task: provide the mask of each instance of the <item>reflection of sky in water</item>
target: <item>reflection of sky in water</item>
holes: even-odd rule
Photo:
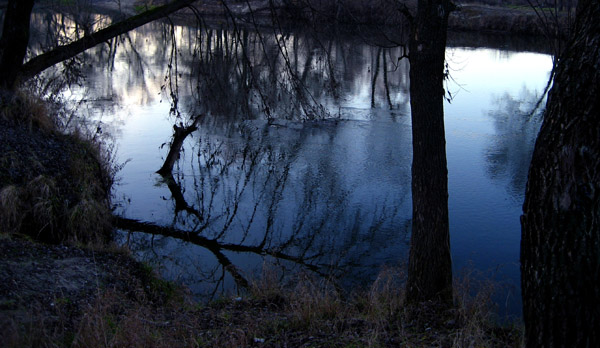
[[[396,71],[389,66],[390,96],[395,109],[387,110],[381,73],[376,88],[376,109],[371,109],[371,82],[377,49],[356,42],[342,44],[335,49],[334,65],[341,92],[338,100],[324,91],[317,78],[328,73],[322,61],[315,58],[311,66],[316,69],[306,76],[309,87],[334,118],[322,121],[274,120],[271,125],[261,119],[229,122],[226,126],[207,121],[186,141],[185,150],[177,166],[175,175],[190,203],[197,206],[198,179],[208,174],[199,167],[197,153],[216,143],[224,144],[223,160],[234,154],[232,167],[221,177],[215,200],[227,201],[236,191],[236,183],[248,173],[242,167],[243,148],[250,142],[255,149],[267,146],[276,153],[285,155],[279,163],[289,163],[289,174],[280,199],[270,242],[275,245],[278,238],[285,238],[298,223],[298,217],[304,211],[311,223],[323,219],[323,231],[317,235],[307,226],[302,233],[314,239],[315,248],[326,248],[332,256],[322,258],[321,263],[340,262],[346,266],[345,280],[349,282],[363,282],[373,277],[382,265],[403,263],[408,241],[406,234],[410,225],[410,173],[411,153],[409,108],[407,104],[407,66],[404,61]],[[523,122],[522,117],[544,88],[551,66],[551,58],[543,54],[503,52],[491,49],[448,48],[447,52],[452,78],[447,85],[455,99],[445,105],[448,164],[451,247],[455,270],[471,267],[486,272],[499,268],[498,277],[519,288],[518,260],[520,233],[519,220],[528,162],[539,121]],[[133,54],[125,49],[118,51],[113,70],[108,72],[101,67],[90,68],[86,87],[99,97],[108,98],[119,105],[110,113],[102,115],[106,128],[112,129],[121,162],[131,159],[119,174],[122,179],[116,190],[116,199],[122,203],[119,211],[127,217],[183,228],[185,219],[175,219],[171,192],[155,173],[168,150],[160,145],[170,140],[174,119],[169,116],[170,102],[161,86],[165,83],[165,49],[152,42],[152,36],[133,32],[129,40],[144,58],[143,77]],[[175,240],[157,237],[151,240],[138,238],[154,246],[141,254],[144,258],[162,257],[168,276],[189,280],[189,276],[204,279],[217,264],[210,252]],[[268,174],[264,166],[251,173],[252,183],[240,198],[240,211],[224,241],[235,242],[244,238],[240,226],[246,226],[256,201],[261,202],[246,244],[253,244],[263,236],[268,217],[269,201],[260,196],[260,183]],[[225,252],[232,262],[247,273],[263,263],[259,255]],[[181,69],[180,91],[182,104],[192,103],[193,84],[186,85],[185,54]],[[512,313],[518,312],[520,294],[516,292],[508,302]],[[252,128],[257,135],[250,141],[241,129]],[[388,65],[398,57],[398,51],[388,52]],[[299,58],[300,69],[308,59],[304,51]],[[216,204],[215,211],[227,212],[225,206]],[[205,290],[205,284],[195,283],[194,288]],[[353,48],[347,57],[342,56],[347,47]],[[177,35],[185,39],[185,34],[179,29]]]
[[[499,279],[506,278],[515,288],[519,288],[519,255],[521,206],[524,198],[526,177],[531,153],[539,126],[539,120],[525,121],[527,113],[537,101],[545,86],[552,66],[551,56],[532,53],[515,53],[505,56],[492,49],[455,49],[446,50],[454,82],[449,83],[449,90],[459,90],[451,104],[446,103],[445,111],[449,181],[449,207],[452,255],[455,269],[471,265],[481,270],[495,272],[497,266]],[[519,166],[507,168],[496,175],[490,175],[488,159],[491,152],[507,158],[507,162],[520,160]],[[521,108],[512,108],[506,103],[500,102],[502,98],[516,101]],[[520,291],[511,296],[516,301],[515,308],[520,302]],[[512,144],[520,147],[511,150],[497,145]],[[515,179],[522,183],[518,188],[510,187]],[[519,127],[504,127],[508,122]]]

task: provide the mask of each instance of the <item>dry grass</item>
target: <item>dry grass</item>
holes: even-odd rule
[[[57,126],[56,119],[49,114],[46,102],[34,94],[27,93],[23,91],[19,91],[14,95],[3,95],[2,103],[0,103],[0,118],[11,123],[18,123],[24,125],[30,130],[34,128],[48,132],[55,131]]]
[[[99,199],[83,190],[78,191],[73,200],[68,199],[74,196],[60,190],[54,179],[41,175],[29,181],[24,186],[9,185],[0,189],[0,227],[4,233],[18,233],[28,235],[36,239],[48,242],[68,241],[75,243],[98,243],[102,244],[108,240],[108,234],[111,230],[111,212],[109,208],[107,199]]]
[[[384,328],[386,324],[398,317],[403,311],[404,292],[402,286],[399,286],[399,279],[405,279],[405,275],[403,269],[397,268],[391,268],[387,267],[381,271],[367,293],[367,303],[365,308],[367,317],[376,322],[380,328]]]
[[[522,328],[517,323],[513,323],[509,326],[489,325],[496,322],[492,297],[499,289],[498,284],[480,274],[476,274],[470,272],[462,275],[454,281],[455,302],[457,313],[458,327],[454,334],[453,347],[481,347],[504,346],[518,347],[523,346],[522,337]]]
[[[462,291],[463,285],[457,286],[457,308],[442,315],[441,325],[422,326],[407,318],[402,304],[403,294],[397,283],[401,270],[385,268],[369,289],[351,296],[344,296],[328,282],[304,275],[298,277],[296,286],[284,287],[273,273],[266,273],[255,282],[245,298],[225,298],[206,305],[193,303],[183,289],[172,287],[167,292],[158,278],[151,276],[131,280],[130,291],[100,290],[96,302],[89,305],[75,323],[54,324],[54,329],[39,330],[45,320],[39,319],[26,336],[18,336],[9,330],[12,340],[10,346],[137,347],[355,347],[495,347],[520,346],[520,334],[519,330],[496,328],[490,320],[489,294],[485,292],[471,297]],[[497,336],[498,331],[510,331],[511,335]],[[448,317],[453,322],[447,325]]]
[[[56,186],[53,180],[42,176],[38,176],[30,181],[22,187],[11,185],[3,187],[0,192],[0,221],[3,231],[13,233],[18,233],[27,227],[37,232],[32,233],[32,237],[38,237],[42,232],[51,233],[53,228],[56,224],[55,220],[57,216],[56,207],[54,200],[56,196]]]
[[[14,233],[18,231],[22,223],[23,215],[21,212],[20,206],[22,205],[21,200],[21,196],[18,188],[13,185],[3,187],[0,191],[0,225],[3,231],[9,233]]]
[[[46,242],[105,243],[111,235],[109,197],[114,175],[118,168],[111,157],[112,153],[97,142],[88,137],[82,136],[83,132],[64,134],[57,130],[59,119],[48,111],[45,101],[25,92],[19,92],[14,95],[3,95],[0,104],[0,123],[4,128],[0,135],[6,148],[0,155],[0,163],[3,167],[0,172],[0,227],[4,232],[25,234]]]

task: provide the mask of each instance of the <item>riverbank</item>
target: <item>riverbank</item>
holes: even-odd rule
[[[41,241],[52,243],[68,242],[90,244],[103,244],[110,240],[112,234],[110,202],[110,192],[114,175],[110,155],[98,142],[92,141],[93,135],[85,135],[83,128],[67,133],[63,131],[71,120],[53,114],[64,114],[30,92],[22,91],[15,94],[5,93],[0,96],[0,142],[2,146],[0,153],[0,226],[3,232],[24,234]]]
[[[473,32],[500,33],[510,35],[525,35],[542,36],[550,34],[545,30],[551,30],[551,34],[555,34],[554,30],[564,31],[570,25],[568,20],[572,20],[566,12],[562,12],[557,14],[542,14],[538,11],[546,22],[543,22],[534,9],[529,7],[499,6],[494,6],[475,4],[464,4],[459,6],[459,10],[454,12],[450,15],[448,25],[450,30]]]
[[[423,347],[518,347],[521,339],[519,329],[494,327],[485,293],[471,298],[457,286],[457,308],[438,315],[425,306],[420,309],[418,316],[409,317],[402,305],[402,290],[394,285],[400,274],[393,270],[384,270],[369,290],[343,297],[324,281],[300,275],[293,286],[285,289],[268,271],[241,296],[227,297],[205,304],[195,302],[184,288],[159,279],[149,267],[134,261],[124,250],[102,250],[61,245],[45,245],[20,238],[1,235],[0,240],[0,326],[3,333],[0,343],[3,347],[35,347],[39,346],[80,347],[110,346],[149,347],[392,347],[402,346]]]

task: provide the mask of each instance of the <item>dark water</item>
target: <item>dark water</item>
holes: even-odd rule
[[[174,231],[171,237],[123,230],[119,239],[129,244],[139,258],[157,264],[166,277],[184,282],[201,296],[236,291],[235,274],[251,279],[265,267],[288,273],[303,271],[334,277],[345,287],[367,286],[384,266],[400,266],[406,262],[411,222],[410,169],[412,159],[408,67],[400,48],[380,49],[362,35],[337,35],[297,30],[244,29],[221,26],[202,27],[153,23],[89,52],[78,62],[87,76],[82,85],[63,93],[95,127],[99,125],[107,142],[115,144],[117,162],[126,164],[119,173],[120,181],[115,190],[116,212],[128,218],[141,220]],[[455,275],[470,274],[475,278],[493,278],[499,289],[495,296],[499,314],[520,315],[519,267],[520,216],[529,161],[540,122],[539,115],[527,116],[546,85],[552,62],[548,54],[483,47],[462,47],[460,37],[452,37],[446,54],[451,73],[446,88],[454,98],[445,104],[451,246]],[[167,153],[174,125],[188,125],[200,114],[199,129],[187,138],[171,179],[156,175]],[[184,233],[202,237],[193,244],[176,237]],[[512,47],[495,41],[489,47]]]

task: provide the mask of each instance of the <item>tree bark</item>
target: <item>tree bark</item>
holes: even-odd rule
[[[444,304],[452,304],[452,276],[449,235],[447,167],[445,144],[443,101],[444,92],[443,85],[446,38],[448,16],[455,6],[448,0],[420,0],[418,4],[417,15],[412,22],[411,36],[409,40],[410,87],[413,146],[412,181],[413,220],[408,270],[407,291],[407,303],[417,303],[427,301],[435,301]]]
[[[4,22],[2,36],[0,39],[0,90],[13,90],[15,86],[19,72],[21,66],[26,53],[29,38],[30,16],[33,6],[34,0],[10,0],[7,5],[7,9],[4,16]]]
[[[527,347],[600,347],[600,341],[600,3],[596,0],[579,0],[573,37],[558,63],[553,87],[549,95],[543,123],[536,143],[530,168],[522,217],[521,263],[523,306]]]

